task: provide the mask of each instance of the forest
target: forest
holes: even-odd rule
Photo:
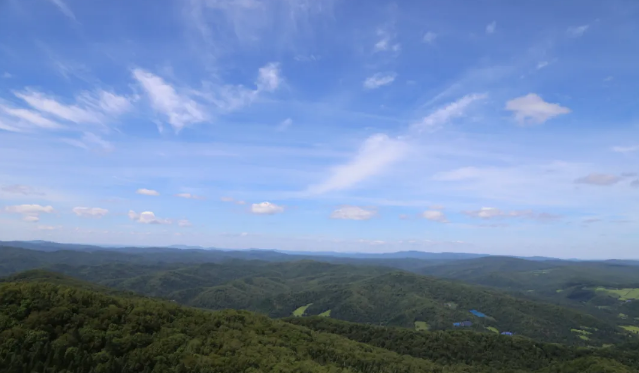
[[[143,371],[199,371],[202,355],[217,360],[221,345],[203,337],[196,323],[184,326],[199,317],[213,317],[218,325],[221,315],[241,315],[252,323],[247,330],[264,323],[289,332],[279,336],[270,334],[292,365],[286,367],[260,362],[249,366],[234,360],[240,371],[367,371],[516,372],[622,372],[638,370],[635,352],[639,345],[637,304],[633,299],[632,281],[639,270],[633,263],[575,262],[498,257],[447,259],[392,258],[387,264],[377,258],[305,257],[274,252],[238,252],[151,248],[114,250],[90,247],[46,251],[0,246],[0,266],[3,308],[0,323],[3,348],[0,357],[15,371],[132,371],[149,364],[148,348],[164,353],[165,344],[174,347],[164,360]],[[338,344],[348,344],[348,351],[372,352],[375,356],[385,356],[389,359],[365,364],[351,356],[339,362],[312,347],[317,341],[305,342],[294,334],[302,330],[304,335],[325,336]],[[96,328],[90,348],[75,350],[88,328]],[[138,308],[147,309],[145,319],[154,325],[134,328]],[[224,331],[223,337],[239,351],[249,344]],[[118,316],[105,322],[102,307],[111,308]],[[120,350],[110,347],[122,342],[132,330],[136,330]],[[191,356],[193,345],[202,346],[204,352]],[[402,261],[413,262],[412,269],[401,269]],[[30,343],[37,333],[40,348]],[[250,344],[251,354],[262,350]],[[174,318],[183,318],[178,329]],[[82,356],[71,361],[63,356]],[[127,324],[116,328],[114,321]],[[156,338],[168,340],[156,345]],[[614,273],[608,267],[621,267]]]
[[[394,339],[391,344],[380,348],[380,336],[355,324],[337,324],[333,328],[306,322],[311,328],[275,320],[245,311],[228,310],[212,312],[188,308],[165,301],[138,297],[119,297],[75,286],[53,284],[40,281],[21,281],[0,283],[0,363],[3,372],[293,372],[590,372],[635,372],[637,361],[627,357],[625,350],[612,348],[607,352],[580,355],[572,350],[570,354],[556,353],[548,346],[548,365],[539,362],[537,355],[514,353],[509,358],[499,357],[500,353],[516,349],[516,345],[498,347],[492,354],[483,358],[457,358],[481,346],[475,342],[476,336],[473,332],[452,334],[440,344],[440,351],[427,353],[415,348],[415,342],[408,338],[404,341],[397,335],[387,334]],[[394,329],[377,327],[395,333]],[[443,358],[448,352],[453,359]],[[371,343],[357,342],[358,338]]]

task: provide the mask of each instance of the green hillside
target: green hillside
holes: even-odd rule
[[[464,260],[421,268],[418,272],[466,282],[472,284],[488,286],[519,293],[519,295],[532,299],[540,300],[574,308],[612,322],[618,321],[618,314],[627,315],[630,322],[639,326],[638,306],[634,303],[639,302],[639,269],[636,265],[605,262],[578,262],[552,261],[538,262],[513,258],[487,257],[476,259]]]
[[[194,310],[154,300],[119,298],[72,287],[39,283],[6,283],[0,285],[0,362],[2,372],[136,372],[414,372],[442,372],[441,368],[426,360],[404,356],[385,350],[361,344],[335,335],[319,333],[244,311],[226,311],[213,313]]]
[[[412,332],[402,329],[378,328],[320,318],[329,324],[317,323],[315,318],[296,318],[299,325],[274,320],[245,311],[226,310],[213,312],[190,309],[170,302],[132,297],[122,298],[87,289],[93,286],[60,276],[50,276],[52,282],[73,283],[81,287],[45,283],[43,273],[21,276],[21,282],[0,283],[0,371],[10,373],[35,372],[102,372],[106,373],[169,372],[187,373],[200,372],[394,372],[484,373],[517,372],[597,372],[626,373],[635,371],[636,363],[628,359],[626,349],[606,348],[606,354],[590,353],[580,355],[577,350],[559,346],[538,344],[521,339],[462,332]],[[480,341],[491,337],[496,339],[482,345]]]
[[[606,361],[615,360],[630,367],[639,368],[639,361],[636,357],[635,350],[639,346],[635,344],[613,349],[607,348],[583,349],[554,344],[536,342],[526,338],[464,331],[417,332],[406,329],[357,324],[331,319],[315,317],[307,318],[288,318],[287,322],[307,327],[313,330],[340,335],[353,340],[369,344],[403,354],[430,360],[443,365],[462,363],[471,366],[478,366],[512,370],[537,370],[563,366],[566,362],[583,361]]]
[[[451,330],[456,322],[469,321],[474,324],[466,329],[491,333],[488,328],[494,328],[547,342],[597,346],[625,341],[630,333],[614,324],[574,310],[545,303],[513,297],[500,292],[380,267],[338,265],[309,261],[277,263],[246,261],[234,261],[223,264],[210,263],[166,270],[162,267],[140,266],[139,271],[131,264],[72,267],[68,266],[53,267],[73,276],[118,289],[163,298],[194,307],[214,310],[231,309],[242,309],[254,311],[276,318],[292,316],[296,310],[306,306],[303,315],[326,315],[330,309],[330,317],[354,322],[415,328],[415,322],[425,322],[430,330]],[[587,341],[570,330],[590,327],[593,331]],[[474,309],[489,316],[481,319],[468,312]],[[625,320],[623,325],[634,325]]]

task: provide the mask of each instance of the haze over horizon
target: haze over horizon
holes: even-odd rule
[[[234,249],[265,248],[293,251],[387,252],[417,250],[590,259],[639,259],[639,97],[636,90],[639,79],[639,1],[628,0],[515,3],[504,0],[417,2],[318,0],[147,0],[127,3],[71,0],[8,0],[0,2],[0,240],[41,240],[109,245],[168,246],[177,244]]]

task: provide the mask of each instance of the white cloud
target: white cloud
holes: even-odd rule
[[[188,227],[192,226],[192,224],[189,220],[185,219],[181,219],[180,221],[179,219],[177,223],[179,227]]]
[[[109,141],[105,140],[101,137],[93,133],[85,132],[80,139],[74,139],[66,138],[60,140],[70,145],[87,150],[98,148],[104,151],[108,152],[113,151],[114,147]]]
[[[393,72],[389,72],[385,73],[377,73],[366,79],[363,84],[364,88],[369,89],[375,89],[385,85],[391,84],[396,78],[397,74]]]
[[[84,93],[76,98],[77,103],[68,105],[61,103],[57,100],[42,93],[34,90],[29,89],[22,92],[14,92],[15,96],[25,101],[28,105],[42,113],[53,116],[66,121],[78,124],[103,124],[114,116],[120,115],[130,110],[132,106],[129,99],[106,91],[101,90],[93,93]]]
[[[537,213],[529,210],[511,211],[504,211],[497,208],[489,207],[482,207],[481,209],[473,211],[465,211],[464,213],[469,216],[477,218],[485,219],[502,218],[524,218],[536,220],[541,221],[546,221],[553,220],[559,218],[559,216],[553,214],[545,213]]]
[[[205,197],[188,193],[180,193],[175,195],[177,197],[188,199],[204,200],[205,198]]]
[[[242,205],[246,204],[246,202],[242,200],[237,200],[232,197],[221,197],[220,199],[222,202],[233,203],[240,205]]]
[[[54,211],[53,206],[43,206],[36,204],[26,204],[22,205],[9,206],[5,207],[5,211],[9,213],[14,213],[23,215],[23,220],[29,222],[38,222],[40,214],[45,213],[53,213]]]
[[[160,194],[160,193],[154,190],[142,188],[141,188],[136,191],[137,195],[138,194],[150,196],[159,196]]]
[[[537,64],[536,69],[538,70],[542,69],[548,66],[549,64],[549,62],[547,61],[541,61]]]
[[[148,224],[172,224],[172,220],[168,219],[163,219],[157,218],[153,212],[149,211],[143,212],[139,214],[132,210],[129,210],[128,216],[130,219],[139,223]]]
[[[71,10],[63,0],[48,0],[52,3],[59,8],[60,11],[66,16],[74,20],[76,19],[74,14]]]
[[[264,215],[271,215],[280,213],[284,212],[284,208],[275,204],[268,202],[264,202],[260,203],[252,204],[251,209],[252,214]]]
[[[541,124],[554,117],[572,112],[569,108],[560,106],[559,104],[545,102],[541,97],[531,92],[530,94],[510,100],[506,104],[505,109],[514,113],[516,119],[520,125],[535,124]]]
[[[168,123],[172,125],[175,131],[178,132],[186,126],[197,123],[203,122],[207,120],[207,116],[203,108],[196,102],[186,95],[181,95],[177,93],[175,89],[161,78],[147,71],[138,68],[133,70],[133,76],[140,84],[149,97],[152,107],[157,111],[168,117]]]
[[[56,122],[46,118],[37,113],[37,112],[25,109],[9,107],[10,106],[0,105],[0,110],[24,123],[25,122],[31,125],[41,128],[46,129],[60,129],[64,128],[64,126]]]
[[[567,31],[568,36],[573,37],[580,37],[587,31],[590,26],[588,25],[581,25],[583,26],[569,27]]]
[[[374,175],[383,171],[389,166],[403,157],[404,157],[408,149],[408,144],[400,140],[391,139],[386,134],[376,134],[367,138],[351,161],[346,164],[338,166],[332,169],[331,174],[324,182],[309,188],[309,192],[319,194],[339,190],[347,189]]]
[[[293,123],[293,121],[291,118],[287,118],[278,124],[277,129],[279,131],[284,131],[288,129]]]
[[[437,34],[433,32],[429,31],[430,32],[425,33],[422,39],[424,43],[433,44],[437,37]]]
[[[242,85],[226,85],[209,87],[203,92],[194,92],[214,104],[219,109],[226,112],[230,112],[248,105],[255,101],[259,96],[265,92],[272,92],[278,89],[282,85],[283,81],[278,63],[270,63],[259,69],[257,78],[255,82],[256,88],[250,89]]]
[[[83,207],[76,207],[72,210],[77,216],[82,217],[95,217],[99,218],[103,217],[108,214],[108,210],[101,208],[96,208],[98,207],[93,208]]]
[[[608,174],[594,173],[579,178],[575,180],[575,183],[584,184],[596,185],[601,186],[606,186],[615,184],[622,180],[622,177],[614,175]]]
[[[614,146],[612,149],[612,151],[620,153],[630,153],[634,152],[639,151],[639,145],[635,146]]]
[[[366,209],[356,206],[343,206],[333,211],[330,217],[333,219],[354,220],[368,220],[374,217],[378,213],[374,210]]]
[[[496,21],[493,21],[493,22],[487,25],[485,29],[486,34],[493,34],[496,30]]]
[[[471,94],[465,96],[458,100],[445,106],[440,108],[424,118],[420,121],[411,125],[411,129],[421,132],[427,130],[435,130],[447,123],[452,119],[458,117],[463,116],[467,108],[473,103],[486,98],[488,94]]]
[[[401,44],[393,42],[394,36],[387,30],[381,28],[377,30],[377,35],[379,39],[374,46],[374,51],[379,52],[390,51],[397,52],[401,50]]]
[[[270,63],[265,66],[259,69],[258,79],[256,83],[258,90],[262,91],[266,91],[270,92],[276,90],[280,86],[281,82],[281,75],[278,63]]]
[[[111,92],[101,90],[92,95],[85,93],[79,97],[79,101],[84,102],[87,107],[92,107],[110,115],[114,115],[115,116],[123,114],[131,110],[133,106],[130,99],[122,96],[117,95]]]
[[[443,212],[442,211],[434,210],[428,210],[422,213],[422,215],[425,219],[442,223],[446,223],[448,222],[447,218]]]
[[[5,72],[0,76],[4,79],[8,79],[12,78],[12,74],[8,73],[10,72]]]
[[[28,195],[45,195],[42,193],[40,193],[36,191],[32,188],[28,186],[24,185],[8,185],[1,188],[0,187],[0,191],[13,194],[19,194],[27,196]]]

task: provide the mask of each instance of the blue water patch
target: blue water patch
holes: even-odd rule
[[[470,310],[471,313],[476,316],[481,318],[486,317],[486,315],[476,310]]]

